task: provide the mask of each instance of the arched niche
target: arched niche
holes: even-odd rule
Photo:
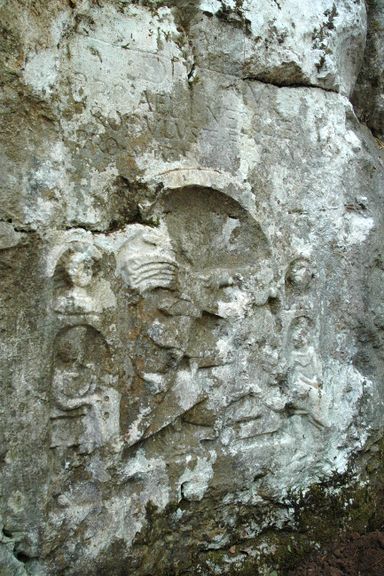
[[[179,168],[167,170],[153,175],[146,180],[146,184],[155,191],[161,190],[159,198],[161,199],[164,194],[171,190],[175,190],[192,187],[210,189],[218,191],[233,199],[246,209],[249,213],[255,215],[255,195],[250,184],[242,179],[240,179],[232,174],[224,171],[210,168],[196,167],[181,167]]]
[[[159,199],[156,208],[160,213],[161,219],[165,221],[172,242],[181,263],[197,269],[217,268],[230,269],[253,265],[262,260],[268,259],[271,253],[268,241],[258,222],[239,202],[218,190],[198,185],[189,185],[175,189],[165,190]]]

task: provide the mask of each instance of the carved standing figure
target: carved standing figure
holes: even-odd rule
[[[307,415],[314,424],[321,427],[326,426],[324,417],[321,413],[321,394],[322,374],[321,365],[314,347],[314,328],[312,320],[305,316],[299,316],[293,320],[290,329],[290,351],[288,361],[289,388],[290,400],[289,404],[292,409],[294,414],[300,414]]]
[[[123,425],[127,427],[128,431],[125,436],[127,443],[133,443],[143,437],[151,435],[160,430],[172,420],[179,409],[173,393],[180,364],[185,355],[191,326],[196,315],[195,308],[189,299],[181,295],[179,290],[178,273],[179,268],[170,238],[165,225],[155,228],[145,225],[135,224],[126,228],[126,238],[117,256],[117,273],[128,290],[127,299],[129,308],[127,326],[127,339],[134,370],[133,390],[137,390],[137,396],[133,400]]]

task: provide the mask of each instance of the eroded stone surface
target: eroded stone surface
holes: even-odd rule
[[[363,1],[317,2],[93,2],[73,1],[65,3],[4,3],[4,139],[0,241],[2,340],[2,560],[9,574],[147,574],[233,573],[251,556],[257,566],[263,547],[252,546],[263,530],[294,527],[293,512],[285,499],[290,492],[306,490],[315,482],[345,471],[352,455],[382,426],[383,314],[380,288],[383,275],[382,228],[382,161],[375,140],[357,120],[349,98],[363,58],[366,28]]]
[[[384,29],[384,4],[379,0],[369,0],[367,3],[368,15],[368,30],[366,47],[364,60],[356,85],[353,95],[353,103],[357,113],[362,121],[366,123],[377,137],[382,141],[384,140],[384,104],[383,100],[384,82],[384,49],[382,40]]]

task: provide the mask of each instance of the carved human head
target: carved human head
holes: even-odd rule
[[[293,286],[300,289],[308,287],[314,275],[313,272],[313,268],[311,262],[307,258],[303,257],[299,257],[292,261],[289,267],[287,275],[287,279],[290,283]]]
[[[93,276],[93,267],[95,255],[91,250],[87,249],[83,251],[78,250],[69,254],[66,266],[67,273],[73,285],[80,287],[86,287],[91,283]]]

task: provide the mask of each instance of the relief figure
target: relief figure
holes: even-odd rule
[[[107,281],[98,277],[96,270],[97,263],[103,257],[99,250],[90,243],[80,242],[70,242],[56,264],[54,275],[54,310],[60,314],[73,315],[100,314],[104,309],[115,306],[115,298]]]
[[[170,239],[164,227],[154,228],[144,225],[136,225],[128,226],[127,237],[117,256],[117,272],[124,284],[131,292],[132,302],[130,306],[128,322],[131,323],[130,331],[136,334],[134,341],[130,342],[134,365],[138,374],[145,380],[153,373],[164,374],[175,367],[179,357],[183,357],[187,326],[186,319],[190,312],[190,303],[181,297],[178,290],[178,266]]]
[[[250,320],[254,307],[263,308],[268,315],[266,303],[273,294],[273,275],[270,270],[270,245],[258,222],[239,202],[220,191],[200,186],[188,186],[165,193],[160,202],[162,211],[179,263],[179,292],[190,300],[197,312],[195,319],[190,329],[186,356],[196,371],[193,382],[200,382],[201,393],[197,398],[200,407],[188,413],[188,421],[197,424],[201,421],[200,411],[209,416],[208,420],[213,428],[219,426],[219,421],[223,418],[227,420],[229,426],[237,426],[231,418],[224,416],[227,405],[238,398],[239,389],[245,386],[252,392],[257,385],[253,382],[245,382],[250,353],[243,334],[246,324],[251,334],[258,335],[261,329]],[[238,422],[238,426],[244,434],[251,435],[263,419],[257,399],[253,398],[247,405],[249,410],[245,421]],[[189,389],[194,389],[189,382],[183,396],[188,397]],[[210,399],[215,407],[215,415],[210,409]],[[208,399],[205,405],[204,397]]]
[[[322,368],[316,351],[314,345],[314,324],[312,320],[306,316],[299,316],[293,320],[290,329],[290,348],[288,362],[289,406],[294,414],[301,414],[306,415],[313,424],[322,427],[326,426],[325,417],[321,414],[322,374]]]
[[[138,290],[140,294],[156,288],[171,288],[174,284],[176,279],[177,265],[173,249],[168,236],[164,228],[153,228],[139,224],[131,226],[126,240],[119,252],[117,260],[117,270],[126,286],[134,290]]]
[[[298,293],[303,292],[308,289],[314,277],[314,272],[312,263],[306,258],[302,256],[295,258],[290,264],[286,276],[286,285],[294,292]]]
[[[89,452],[105,443],[115,435],[119,433],[119,411],[120,395],[113,387],[115,380],[112,373],[111,360],[108,347],[100,333],[88,325],[81,325],[64,329],[55,340],[54,365],[52,384],[52,405],[51,422],[52,426],[51,447],[63,447],[78,446],[80,452]]]
[[[117,255],[117,273],[128,290],[127,295],[128,306],[127,317],[127,341],[134,371],[131,404],[124,417],[123,426],[129,429],[125,436],[127,444],[132,444],[140,438],[150,436],[165,427],[183,411],[174,395],[177,384],[177,375],[184,358],[189,337],[189,333],[194,317],[199,315],[189,298],[180,294],[178,274],[179,268],[170,238],[164,225],[155,228],[145,225],[135,224],[127,227],[126,238]]]
[[[315,292],[315,275],[313,263],[307,258],[303,256],[299,256],[292,260],[288,267],[285,277],[285,322],[288,326],[294,317],[300,315],[304,315],[309,312],[310,315],[316,314],[315,309],[317,306],[317,300]]]
[[[217,411],[222,412],[228,401],[237,397],[240,383],[245,373],[243,361],[235,362],[233,351],[240,341],[245,319],[250,315],[253,305],[265,308],[268,316],[267,300],[273,295],[273,275],[269,269],[270,255],[269,244],[257,221],[235,200],[218,191],[197,186],[168,191],[160,198],[155,215],[162,224],[156,227],[135,224],[126,227],[126,238],[117,255],[117,274],[127,289],[127,340],[135,373],[130,403],[124,416],[124,428],[128,430],[125,436],[128,443],[154,434],[214,394],[218,399]],[[243,345],[236,355],[246,360],[248,348]],[[258,290],[253,302],[249,287],[256,284]]]

